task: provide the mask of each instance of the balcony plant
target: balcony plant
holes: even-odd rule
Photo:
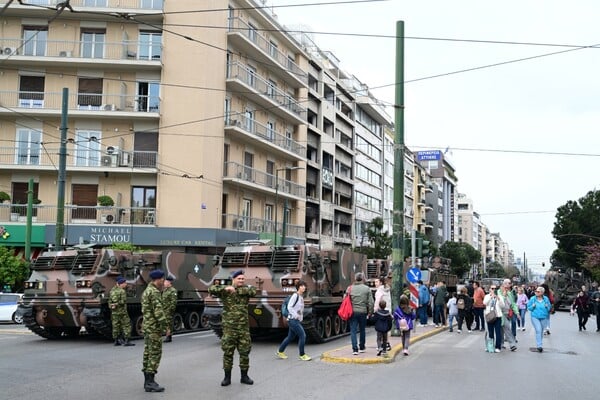
[[[98,205],[107,207],[110,206],[114,206],[114,201],[111,196],[105,195],[103,195],[98,197]]]
[[[2,203],[10,201],[10,195],[9,195],[5,192],[4,191],[0,191],[0,203]]]

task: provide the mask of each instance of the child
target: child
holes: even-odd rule
[[[393,314],[395,322],[396,328],[400,330],[401,334],[403,350],[403,354],[408,357],[409,353],[408,351],[410,340],[410,333],[414,326],[413,322],[416,318],[416,314],[414,310],[410,307],[408,297],[405,295],[401,295],[399,301],[399,305],[396,309]]]
[[[456,292],[453,292],[450,299],[449,299],[447,303],[447,307],[449,310],[449,319],[448,323],[449,327],[449,332],[453,332],[453,322],[455,318],[458,319],[457,317],[458,315],[457,296]]]
[[[386,308],[387,303],[382,298],[379,302],[379,308],[373,315],[373,319],[375,327],[377,334],[377,345],[378,349],[377,356],[386,355],[387,346],[388,340],[388,332],[392,326],[392,317],[390,313]]]

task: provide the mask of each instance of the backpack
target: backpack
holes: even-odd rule
[[[399,327],[400,331],[408,331],[409,329],[409,327],[408,322],[406,318],[401,318],[399,321]]]
[[[284,300],[281,307],[281,314],[284,318],[288,318],[289,314],[288,305],[290,300],[293,295],[292,293],[292,295],[288,295]],[[298,297],[297,296],[296,300],[292,306],[294,306],[296,305],[298,301]]]
[[[465,302],[464,298],[459,298],[457,302],[457,307],[460,311],[461,310],[465,309]]]

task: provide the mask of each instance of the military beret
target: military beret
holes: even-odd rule
[[[165,278],[165,279],[169,281],[173,281],[176,279],[171,275],[170,275]]]
[[[150,278],[154,280],[157,279],[163,278],[164,276],[164,272],[161,270],[152,270],[154,271],[150,272]]]
[[[126,282],[126,279],[124,277],[120,276],[116,279],[117,284],[121,284]]]
[[[237,270],[233,272],[232,271],[231,278],[234,279],[239,276],[244,274],[244,271],[242,270]]]

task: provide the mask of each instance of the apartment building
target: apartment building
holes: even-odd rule
[[[23,240],[23,226],[28,180],[34,180],[34,246],[54,242],[57,207],[57,181],[61,145],[66,147],[65,218],[65,243],[89,242],[95,244],[122,242],[155,247],[197,248],[222,246],[228,241],[262,237],[283,241],[286,235],[303,241],[306,204],[306,112],[308,56],[299,44],[283,31],[275,19],[251,0],[213,1],[209,3],[189,0],[71,0],[69,9],[57,12],[55,0],[37,0],[33,2],[0,2],[0,141],[0,189],[11,197],[0,209],[0,221],[12,234],[6,245],[19,245]],[[67,108],[67,130],[60,131],[62,110]],[[114,204],[98,205],[98,196],[109,196]]]

